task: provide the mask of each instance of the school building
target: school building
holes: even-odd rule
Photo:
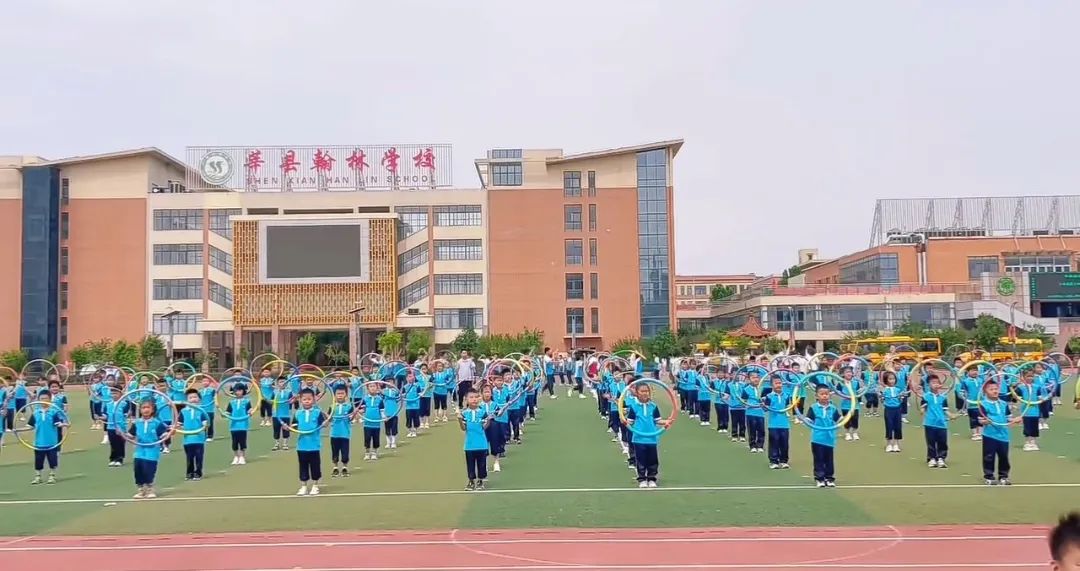
[[[732,298],[705,308],[680,307],[680,324],[689,327],[736,327],[752,316],[784,338],[794,337],[799,345],[836,341],[851,331],[876,330],[886,333],[908,321],[919,321],[931,328],[970,326],[979,315],[988,314],[1024,330],[1037,325],[1058,336],[1060,348],[1068,338],[1080,334],[1080,196],[1014,197],[879,200],[875,211],[869,248],[832,259],[808,262],[800,258],[802,273],[784,282],[778,277],[763,278]]]
[[[351,355],[375,349],[377,334],[390,328],[429,330],[437,346],[448,344],[466,327],[481,333],[515,333],[525,328],[543,330],[547,344],[557,348],[602,347],[619,338],[645,336],[675,325],[673,250],[673,163],[682,143],[681,139],[577,154],[555,149],[494,149],[474,161],[479,184],[465,188],[453,185],[450,145],[191,147],[183,161],[154,147],[57,160],[31,156],[0,156],[0,241],[0,263],[7,272],[0,289],[0,350],[23,347],[37,357],[103,338],[135,341],[150,331],[168,340],[177,357],[197,352],[216,355],[220,365],[231,364],[240,346],[253,355],[263,350],[292,355],[297,339],[306,331],[348,331]]]

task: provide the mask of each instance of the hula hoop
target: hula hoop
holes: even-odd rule
[[[186,379],[198,372],[195,366],[186,361],[177,361],[165,367],[164,373],[176,378]],[[179,367],[186,367],[189,371],[188,375],[184,375],[176,370]]]
[[[231,421],[237,421],[251,418],[255,413],[257,407],[254,405],[262,400],[262,394],[258,382],[253,382],[250,378],[239,375],[233,375],[219,382],[214,394],[214,401],[215,407],[222,417]],[[228,407],[221,407],[219,398],[224,390],[232,394],[233,386],[240,383],[246,384],[246,398],[250,399],[250,406],[247,414],[239,414],[226,412]]]
[[[203,380],[210,380],[210,386],[216,388],[220,383],[214,377],[207,373],[197,372],[186,379],[186,385],[185,389],[197,388],[196,383]]]
[[[260,359],[269,358],[268,363],[276,361],[281,361],[280,357],[276,354],[271,352],[264,352],[253,357],[248,363],[250,371],[267,369],[273,370],[266,364],[257,367],[256,365]]]
[[[1022,412],[1017,415],[1010,415],[1008,411],[1009,407],[1008,403],[1000,400],[996,401],[980,401],[977,406],[981,416],[982,417],[987,419],[988,423],[995,426],[1007,428],[1013,424],[1012,420],[1016,418],[1022,418],[1023,412]],[[996,402],[1000,405],[1004,405],[1006,414],[1007,421],[1003,423],[994,421],[987,412],[985,406],[987,402]],[[1024,411],[1028,409],[1025,407]]]
[[[334,401],[331,404],[328,424],[329,423],[341,419],[348,419],[350,422],[358,417],[363,407],[354,405],[350,397],[347,396],[346,400],[342,402]],[[350,411],[348,414],[339,414],[337,409],[341,406],[345,406],[349,407]]]
[[[815,354],[808,359],[808,369],[817,369],[821,366],[819,362],[824,358],[828,357],[830,361],[834,361],[840,358],[840,355],[827,351],[823,351],[823,352]]]
[[[1027,407],[1034,406],[1039,406],[1043,403],[1048,401],[1053,398],[1054,393],[1053,389],[1047,391],[1045,396],[1036,400],[1026,400],[1016,389],[1023,384],[1022,377],[1025,368],[1033,367],[1043,363],[1040,361],[1028,361],[1018,365],[1015,375],[1021,379],[1009,388],[1009,392],[1018,402],[1023,404]],[[1031,386],[1034,391],[1037,388],[1033,383]]]
[[[53,408],[57,409],[67,422],[62,422],[53,428],[61,428],[70,426],[70,420],[62,408],[51,401],[47,403],[40,400],[35,400],[28,403],[21,408],[15,411],[16,416],[12,423],[18,422],[17,418],[25,418],[27,423],[34,416],[32,414],[47,404],[48,408]],[[39,447],[35,444],[27,442],[23,437],[23,433],[35,431],[37,427],[32,427],[27,424],[22,427],[17,427],[13,423],[13,431],[18,441],[25,447],[31,450],[38,451],[46,451],[59,449],[68,438],[70,431],[64,431],[62,436],[55,445],[48,447]],[[27,416],[27,410],[31,412]]]
[[[282,427],[287,427],[287,431],[301,435],[307,435],[315,433],[326,427],[330,423],[331,416],[327,414],[324,414],[325,418],[323,423],[310,430],[304,431],[299,429],[297,425],[292,423],[290,418],[289,422],[282,423]],[[318,407],[318,403],[313,403],[313,404],[311,409],[298,408],[296,412],[298,414],[300,411],[307,410],[315,411],[321,413],[323,412]]]
[[[161,397],[172,411],[173,422],[169,423],[162,422],[156,415],[154,420],[161,422],[167,426],[167,430],[159,440],[149,443],[138,443],[137,438],[124,431],[118,431],[121,436],[127,441],[137,446],[141,446],[154,447],[162,445],[177,431],[177,425],[181,418],[176,406],[168,395],[157,390],[143,387],[123,393],[119,400],[123,401],[129,399],[137,393],[155,395]],[[135,402],[136,406],[136,423],[142,420],[139,409],[143,401],[148,399],[144,397],[138,400],[128,402]],[[159,408],[157,414],[161,414]]]
[[[839,429],[850,420],[857,408],[857,400],[853,391],[849,388],[846,395],[835,390],[834,386],[851,385],[840,376],[830,371],[814,371],[804,376],[804,382],[816,390],[819,385],[811,380],[817,377],[826,377],[830,381],[821,384],[830,389],[830,395],[835,394],[843,397],[840,402],[847,400],[851,405],[847,413],[832,425],[821,426],[816,424],[798,410],[797,405],[793,408],[794,415],[808,428],[827,431]],[[797,394],[793,396],[793,406],[797,404],[800,398]],[[832,399],[830,396],[830,404]]]
[[[776,378],[780,380],[782,388],[778,396],[782,399],[789,398],[790,402],[786,407],[780,408],[771,407],[768,403],[768,395],[777,393],[772,390],[770,382],[769,392],[765,393],[763,389],[758,396],[761,403],[760,408],[770,412],[777,413],[786,414],[795,408],[797,401],[795,397],[795,393],[798,387],[805,383],[799,378],[796,382],[789,385],[793,387],[790,395],[786,396],[783,391],[783,386],[787,384],[782,375],[786,373],[794,375],[793,371],[783,370],[775,370],[770,373],[768,379]]]
[[[620,421],[634,434],[647,438],[658,436],[670,428],[678,417],[679,407],[677,398],[672,388],[657,379],[642,377],[632,381],[624,388],[616,402]],[[671,404],[671,413],[667,419],[663,419],[657,423],[657,428],[651,431],[646,431],[635,428],[634,424],[627,421],[625,400],[627,395],[632,393],[632,389],[639,384],[645,384],[655,386],[668,396]]]
[[[38,376],[32,378],[37,379],[41,379],[46,378],[49,371],[55,368],[55,366],[51,361],[44,359],[33,359],[24,364],[20,371],[20,376],[25,379],[30,378],[28,372],[31,366],[37,363],[46,363],[51,366],[42,370],[44,371]]]
[[[943,365],[946,372],[946,378],[942,379],[942,384],[946,394],[953,391],[956,387],[960,378],[958,370],[954,368],[950,363],[938,358],[929,358],[918,362],[909,373],[908,380],[909,389],[913,386],[918,385],[921,393],[922,385],[921,387],[922,379],[919,373],[928,364],[936,364]],[[952,380],[951,384],[946,382],[947,378]]]

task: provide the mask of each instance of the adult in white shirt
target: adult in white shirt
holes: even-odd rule
[[[474,380],[476,376],[476,365],[468,351],[462,351],[457,362],[456,375],[458,384],[457,391],[457,405],[459,409],[463,408],[464,398],[468,391],[472,389]]]

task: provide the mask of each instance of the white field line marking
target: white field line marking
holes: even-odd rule
[[[270,569],[214,570],[210,571],[296,571],[300,569],[304,571],[562,571],[566,570],[585,571],[673,570],[748,569],[929,569],[933,570],[944,569],[1045,569],[1048,563],[989,563],[972,563],[868,564],[745,564],[658,564],[566,565],[516,565],[494,566],[420,566],[412,565],[405,567],[315,567]]]
[[[316,501],[327,498],[396,497],[464,495],[477,496],[509,494],[582,493],[644,493],[636,487],[578,488],[490,489],[480,492],[461,490],[397,491],[324,493],[317,497],[308,497],[297,501]],[[127,498],[69,498],[13,500],[0,500],[0,506],[99,503],[107,502],[152,504],[166,502],[291,499],[297,502],[296,496],[290,494],[270,495],[195,496],[168,496],[149,501]],[[761,486],[748,485],[744,486],[695,486],[658,488],[645,492],[650,494],[677,492],[779,491],[813,491],[818,494],[824,493],[813,486],[801,485],[783,485]],[[987,489],[991,487],[981,484],[851,484],[838,487],[843,490],[941,489],[945,490],[968,489]],[[1080,488],[1080,482],[1074,483],[1014,483],[1010,488]]]
[[[125,539],[121,536],[101,540],[102,545],[57,545],[0,547],[0,552],[26,552],[135,551],[170,549],[249,549],[315,547],[365,547],[436,546],[472,545],[483,546],[545,544],[568,545],[609,544],[662,544],[757,543],[816,542],[839,543],[864,543],[895,542],[898,537],[894,534],[876,536],[864,535],[845,537],[752,537],[621,538],[576,538],[452,539],[410,540],[375,540],[335,541],[330,539],[284,542],[202,543],[171,543],[166,540],[160,543],[153,543],[149,540],[138,539],[139,545],[109,545],[111,539]],[[904,543],[925,542],[1020,541],[1032,541],[1045,542],[1045,535],[989,535],[981,536],[965,535],[902,537]],[[92,537],[84,540],[95,541]]]

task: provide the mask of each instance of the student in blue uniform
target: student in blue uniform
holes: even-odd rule
[[[232,397],[224,410],[228,418],[232,450],[234,455],[231,465],[246,465],[246,456],[248,433],[253,412],[253,405],[247,391],[248,387],[246,383],[236,382],[231,385]]]
[[[773,375],[771,389],[764,395],[762,402],[767,418],[769,468],[774,469],[789,469],[790,423],[788,416],[788,409],[792,403],[792,397],[787,394],[782,378],[778,375]]]
[[[20,413],[25,415],[24,409],[29,402],[30,396],[30,392],[25,378],[21,375],[16,378],[14,385],[14,408]]]
[[[46,484],[56,484],[56,475],[59,465],[60,441],[58,430],[70,425],[68,417],[62,408],[53,403],[52,396],[48,390],[41,390],[36,399],[40,402],[24,413],[28,416],[27,422],[28,428],[34,430],[34,463],[35,477],[30,484],[34,485],[42,483],[42,472],[47,462],[50,472]]]
[[[6,432],[13,430],[15,413],[14,404],[13,387],[4,384],[0,386],[0,447],[3,447],[3,439]]]
[[[480,389],[480,407],[485,413],[489,417],[490,421],[486,424],[484,430],[489,449],[489,453],[494,459],[492,471],[500,471],[501,467],[499,463],[498,454],[501,436],[501,427],[495,422],[495,418],[498,408],[494,399],[494,386],[489,384],[483,384]],[[462,409],[464,409],[464,396]]]
[[[1010,425],[1021,424],[1022,416],[1010,417],[1010,404],[1000,399],[1000,388],[994,379],[988,379],[983,386],[983,397],[980,408],[980,423],[983,427],[982,452],[982,462],[985,484],[990,485],[1010,485],[1010,471],[1011,467],[1009,459]]]
[[[135,447],[133,455],[133,466],[135,483],[137,487],[136,499],[152,499],[157,497],[154,488],[154,484],[159,460],[162,453],[162,447],[157,443],[171,431],[171,427],[161,420],[157,402],[154,398],[147,398],[139,403],[139,416],[132,424],[128,431],[133,440]]]
[[[727,433],[729,425],[729,412],[728,391],[727,386],[729,381],[727,369],[721,366],[714,379],[710,380],[712,391],[712,397],[714,409],[717,419],[717,433]]]
[[[285,377],[279,377],[276,381],[276,385],[273,393],[273,416],[272,420],[274,444],[271,451],[288,450],[289,431],[284,428],[291,419],[292,406],[297,396],[288,385]]]
[[[377,453],[380,446],[381,434],[381,425],[386,418],[384,412],[384,399],[377,384],[368,384],[366,388],[366,393],[360,401],[360,409],[362,413],[363,431],[365,455],[363,460],[377,460]]]
[[[948,420],[956,417],[957,415],[949,411],[947,393],[943,391],[943,386],[940,378],[935,372],[928,376],[929,391],[922,396],[922,405],[924,415],[923,422],[927,451],[927,465],[931,468],[947,468],[946,461],[948,453],[948,432],[947,428]]]
[[[1022,411],[1023,434],[1025,440],[1022,450],[1027,451],[1039,451],[1038,440],[1041,430],[1047,426],[1043,421],[1044,405],[1050,398],[1052,393],[1043,383],[1032,368],[1025,368],[1020,375],[1020,381],[1016,386],[1014,390],[1019,397],[1018,401]]]
[[[667,428],[668,420],[662,419],[658,406],[651,400],[651,385],[643,382],[634,386],[634,398],[628,398],[624,400],[626,424],[634,428],[631,438],[633,449],[634,464],[639,488],[656,488],[659,469],[658,444],[659,438],[658,430]],[[627,374],[633,376],[632,371]]]
[[[971,431],[971,439],[976,441],[981,439],[981,426],[979,422],[979,417],[978,408],[979,402],[982,397],[982,387],[984,380],[979,370],[978,366],[968,368],[965,375],[960,381],[958,392],[963,393],[961,397],[966,406],[966,412],[969,418],[969,428]]]
[[[332,463],[332,478],[350,476],[348,466],[350,460],[350,441],[352,433],[352,421],[357,411],[351,403],[346,386],[340,385],[334,389],[334,400],[329,411],[330,417],[330,440]]]
[[[51,376],[47,381],[47,391],[51,398],[52,406],[59,408],[65,415],[69,415],[69,406],[67,396],[63,391],[63,387],[59,380]],[[58,451],[64,439],[64,431],[63,427],[57,427],[57,431]]]
[[[508,388],[508,394],[509,408],[508,412],[509,424],[508,441],[514,444],[521,444],[522,425],[524,418],[525,397],[522,393],[526,390],[525,381],[519,369],[514,369],[512,375]]]
[[[401,392],[405,403],[407,438],[413,438],[417,436],[417,431],[420,427],[420,403],[421,387],[415,376],[413,370],[409,369],[405,375],[405,381],[401,388]]]
[[[91,418],[91,430],[102,429],[102,424],[99,420],[102,416],[101,388],[103,384],[103,379],[100,374],[95,373],[92,377],[87,389],[88,393]],[[14,410],[15,404],[13,397],[10,402],[10,407]]]
[[[434,410],[433,418],[435,422],[448,422],[447,409],[448,411],[449,394],[452,390],[453,383],[452,372],[445,365],[442,361],[437,361],[435,365],[435,369],[432,380],[433,384],[432,395],[432,402]]]
[[[835,471],[834,452],[836,437],[836,429],[834,425],[842,418],[839,409],[830,402],[830,389],[826,386],[818,386],[815,392],[816,402],[810,406],[806,414],[807,427],[811,430],[811,449],[814,466],[814,480],[818,488],[829,487],[835,487]]]
[[[321,468],[321,435],[322,429],[327,419],[326,414],[315,406],[315,391],[309,388],[302,388],[299,397],[299,405],[293,416],[292,423],[285,428],[290,431],[295,430],[298,434],[296,446],[299,469],[299,475],[300,487],[297,492],[297,496],[315,496],[320,494]]]
[[[745,417],[748,445],[751,454],[764,452],[765,438],[765,415],[762,405],[762,393],[760,373],[755,370],[748,373],[748,383],[743,386],[740,397],[745,406]]]
[[[202,383],[202,387],[199,391],[200,400],[198,405],[206,416],[207,421],[206,438],[206,442],[213,442],[215,435],[215,426],[216,406],[215,402],[217,389],[211,385],[211,381],[209,377],[204,377]]]
[[[855,376],[852,367],[844,367],[841,373],[842,377],[846,382],[840,385],[837,391],[841,398],[840,411],[843,416],[848,416],[848,420],[844,424],[845,433],[844,437],[845,441],[860,441],[859,430],[860,411],[861,405],[859,395],[862,391],[862,380]],[[854,412],[849,414],[854,405]],[[853,394],[855,397],[853,405],[852,398]]]
[[[109,467],[121,467],[124,463],[126,452],[126,445],[122,433],[127,431],[127,421],[131,404],[128,399],[120,400],[123,395],[120,391],[114,391],[112,395],[113,398],[102,407],[102,414],[97,420],[104,424],[109,444]]]
[[[486,431],[492,420],[486,408],[481,406],[479,394],[474,390],[469,390],[465,397],[464,408],[459,412],[458,417],[459,426],[464,433],[464,450],[468,480],[466,490],[484,490],[487,477],[487,459],[489,447]]]
[[[186,461],[185,481],[198,481],[202,479],[205,453],[206,434],[209,424],[208,418],[202,410],[200,391],[194,388],[185,390],[185,397],[188,404],[180,412],[180,420],[179,425],[183,432],[183,445]]]
[[[731,419],[731,442],[746,442],[746,406],[741,399],[746,383],[740,378],[736,377],[727,383],[729,411]]]
[[[265,368],[260,372],[260,376],[258,381],[261,395],[259,406],[260,418],[260,426],[271,426],[274,411],[273,402],[274,387],[275,383],[269,368]]]
[[[903,427],[901,406],[905,396],[897,384],[896,374],[890,371],[882,372],[882,387],[880,391],[884,412],[884,421],[886,446],[885,453],[897,453],[901,451],[900,442],[903,438]]]
[[[402,393],[394,384],[385,385],[382,390],[384,421],[384,427],[387,438],[387,448],[392,449],[397,449],[397,439],[399,431],[399,417],[402,404]],[[392,378],[386,381],[392,383]]]
[[[494,416],[494,420],[491,424],[495,435],[489,435],[489,440],[492,446],[495,457],[493,468],[494,473],[501,471],[501,465],[499,460],[505,457],[505,447],[509,434],[509,407],[506,406],[510,395],[508,384],[510,380],[510,373],[506,372],[503,376],[495,376],[494,381],[494,386],[492,390],[492,407],[491,412]]]
[[[701,426],[711,426],[710,417],[712,406],[713,394],[711,390],[711,383],[716,373],[707,373],[704,366],[698,368],[696,379],[697,383],[696,390],[697,399],[695,403],[699,417]]]
[[[419,374],[417,374],[416,381],[419,386],[419,429],[430,429],[430,420],[432,400],[432,396],[434,388],[434,383],[427,364],[421,364],[419,367]]]

